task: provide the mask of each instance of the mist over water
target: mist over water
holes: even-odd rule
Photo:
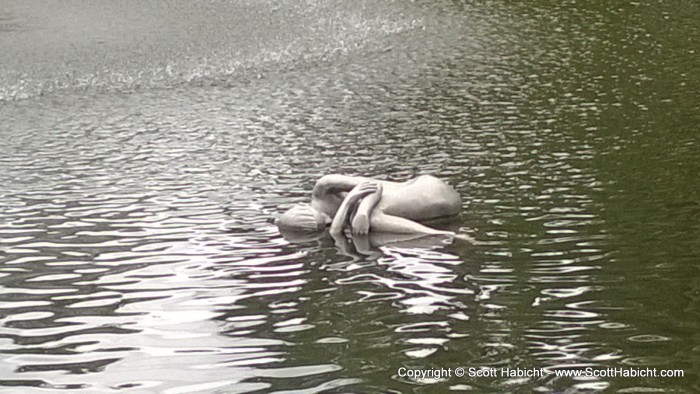
[[[700,220],[697,125],[698,120],[697,6],[647,1],[616,6],[605,2],[580,3],[259,1],[162,2],[0,2],[0,387],[9,392],[232,392],[300,390],[304,392],[443,391],[447,390],[573,392],[585,390],[694,392],[698,390],[698,275]],[[270,220],[296,203],[308,201],[314,181],[328,172],[400,180],[431,173],[451,183],[464,198],[460,217],[435,225],[473,236],[475,243],[371,238],[340,247],[326,235],[302,239],[284,238]],[[417,382],[398,376],[398,369],[472,367],[527,368],[644,367],[685,370],[685,378],[455,378]]]

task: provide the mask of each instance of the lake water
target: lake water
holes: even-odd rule
[[[0,10],[0,392],[160,392],[423,392],[466,391],[489,392],[700,392],[700,150],[699,3],[677,1],[591,2],[311,1],[2,1]],[[328,172],[400,180],[431,173],[451,183],[463,197],[463,212],[454,220],[435,225],[470,235],[475,242],[408,241],[391,244],[377,238],[339,249],[329,237],[287,240],[271,220],[295,203],[307,201],[315,180]],[[682,378],[454,377],[417,381],[399,374],[400,369],[494,367],[563,369],[648,368],[684,370]]]

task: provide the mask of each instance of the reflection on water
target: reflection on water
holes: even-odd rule
[[[680,11],[665,3],[645,2],[619,7],[607,4],[403,4],[364,2],[356,10],[338,2],[277,2],[273,8],[238,2],[214,2],[195,9],[189,4],[146,2],[138,14],[124,5],[111,5],[114,19],[108,22],[95,5],[69,2],[17,5],[0,12],[0,41],[12,56],[0,70],[0,137],[0,385],[12,392],[53,389],[69,392],[122,391],[177,393],[300,389],[305,391],[468,390],[486,391],[653,390],[698,391],[698,235],[697,93],[700,89],[692,43],[698,7]],[[306,201],[316,178],[336,172],[399,180],[430,173],[449,181],[463,195],[464,209],[458,219],[435,225],[468,235],[474,242],[374,237],[338,245],[327,235],[300,238],[280,233],[270,220],[297,202]],[[398,368],[461,367],[573,368],[634,366],[685,369],[684,379],[456,378],[417,382],[398,375]],[[82,8],[70,18],[44,23],[50,15]],[[82,20],[92,37],[74,27]],[[109,79],[116,68],[125,79]]]

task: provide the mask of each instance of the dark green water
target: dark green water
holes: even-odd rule
[[[692,2],[391,2],[277,1],[275,2],[0,2],[0,387],[3,392],[311,392],[447,392],[700,392],[700,177],[698,129],[700,118],[699,4]],[[431,173],[451,183],[464,198],[460,217],[438,225],[468,234],[477,242],[446,245],[436,242],[374,243],[370,253],[338,249],[329,237],[289,242],[269,220],[297,202],[307,201],[315,179],[330,172],[400,180]],[[477,367],[546,368],[550,374],[541,378],[467,377],[417,381],[399,375],[400,369]],[[590,367],[683,369],[683,378],[564,378],[553,372]]]

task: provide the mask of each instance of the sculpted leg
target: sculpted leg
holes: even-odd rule
[[[372,231],[379,232],[410,234],[441,235],[456,235],[452,232],[434,229],[408,219],[402,218],[397,216],[387,215],[376,209],[371,216],[371,227]]]

